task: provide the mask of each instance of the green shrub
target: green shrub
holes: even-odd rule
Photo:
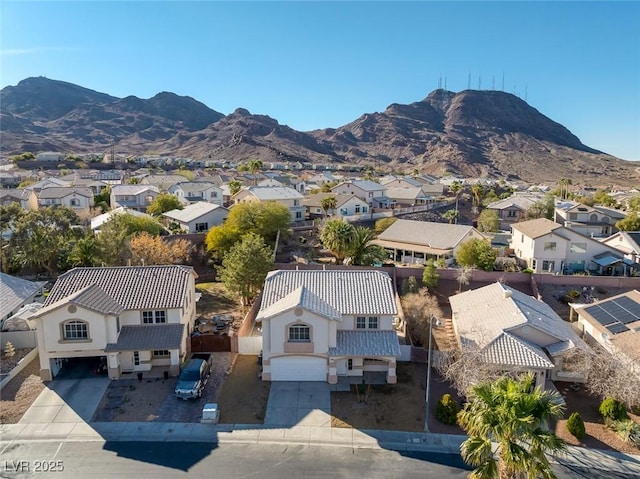
[[[459,406],[456,400],[454,400],[450,394],[444,394],[437,404],[436,411],[436,416],[438,420],[445,424],[456,424],[457,420],[457,414],[459,410]]]
[[[623,419],[625,420],[615,421],[611,422],[611,427],[622,440],[637,447],[640,447],[640,426],[631,419]]]
[[[608,397],[604,399],[599,407],[599,411],[605,420],[618,421],[628,419],[628,415],[624,406],[622,403],[611,397]]]
[[[566,424],[566,427],[569,433],[571,434],[579,440],[582,440],[586,435],[586,431],[585,426],[583,420],[578,412],[573,412],[569,417]]]

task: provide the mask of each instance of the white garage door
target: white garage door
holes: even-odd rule
[[[327,362],[325,358],[320,358],[301,356],[291,356],[271,359],[271,381],[327,381]]]

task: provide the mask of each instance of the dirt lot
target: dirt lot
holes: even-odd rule
[[[415,363],[398,363],[397,373],[399,382],[395,385],[372,385],[366,389],[364,394],[357,395],[354,385],[351,392],[331,392],[332,427],[367,429],[378,429],[420,432],[424,430],[426,369],[426,365]],[[438,399],[446,392],[450,392],[446,383],[441,382],[436,375],[432,375],[431,398],[431,414],[429,423],[431,432],[454,434],[461,434],[462,430],[456,426],[450,426],[440,423],[433,414]]]
[[[204,283],[197,283],[196,288],[197,292],[202,294],[201,298],[196,305],[197,316],[208,317],[212,315],[226,314],[230,314],[234,317],[234,321],[240,320],[241,321],[244,315],[244,311],[237,298],[230,293],[222,283],[216,282],[208,282]]]
[[[259,377],[260,367],[257,361],[257,356],[249,355],[238,355],[230,374],[225,381],[218,402],[220,413],[220,423],[231,424],[263,424],[270,388],[270,382],[262,382]]]
[[[600,400],[591,396],[582,388],[575,390],[571,388],[571,383],[555,382],[556,386],[566,401],[565,419],[573,412],[578,411],[581,415],[585,424],[587,435],[583,441],[579,441],[566,430],[566,419],[558,421],[554,428],[556,434],[572,445],[608,450],[615,450],[630,454],[640,454],[639,450],[623,441],[611,430],[605,426],[598,411]],[[630,413],[629,415],[635,422],[640,423],[640,417]]]
[[[12,424],[17,423],[45,387],[39,376],[40,370],[40,363],[37,355],[26,367],[3,388],[0,394],[0,423],[5,424]]]

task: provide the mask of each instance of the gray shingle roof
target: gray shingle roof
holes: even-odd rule
[[[503,365],[546,369],[553,368],[554,364],[547,358],[545,353],[539,346],[510,334],[508,332],[504,332],[483,349],[483,355],[484,360],[491,363]]]
[[[294,308],[299,306],[307,310],[329,319],[337,320],[341,320],[342,316],[340,312],[315,294],[302,285],[286,296],[272,304],[267,308],[261,309],[256,319],[258,321],[269,318],[280,313]]]
[[[122,327],[119,334],[117,343],[109,343],[105,348],[105,352],[115,351],[156,350],[163,350],[180,349],[184,332],[185,324],[156,324],[152,325],[127,325]]]
[[[174,209],[163,214],[163,216],[182,222],[188,223],[209,213],[217,209],[221,209],[221,211],[226,211],[226,208],[215,204],[204,201],[201,201],[196,203],[186,206],[181,210],[179,209]]]
[[[395,331],[372,330],[366,331],[338,330],[336,336],[336,348],[329,348],[329,356],[400,356],[400,351],[398,337]]]
[[[467,225],[456,225],[452,224],[398,219],[377,238],[382,241],[388,241],[427,246],[434,249],[446,250],[455,248],[460,242],[464,240],[474,228]]]
[[[52,304],[75,293],[89,285],[97,285],[115,301],[126,310],[145,309],[155,308],[160,309],[182,308],[186,300],[185,293],[191,275],[195,275],[191,267],[179,265],[168,265],[164,266],[137,266],[82,268],[75,268],[61,275],[54,285],[46,301],[45,306]]]
[[[344,270],[310,271],[281,270],[268,273],[264,286],[261,306],[259,316],[272,305],[302,286],[344,315],[363,314],[369,314],[392,315],[397,313],[391,277],[385,272],[372,270]]]
[[[93,198],[93,193],[90,188],[86,187],[49,187],[42,189],[38,194],[39,199],[50,199],[63,198],[73,194],[75,194],[89,198]]]
[[[4,318],[21,305],[26,300],[43,287],[44,283],[40,282],[34,282],[12,276],[4,273],[0,273],[0,318]]]

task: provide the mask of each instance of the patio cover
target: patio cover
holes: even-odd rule
[[[150,350],[165,350],[180,349],[185,328],[185,324],[155,324],[153,325],[127,325],[122,327],[119,334],[117,343],[108,343],[104,352]]]

